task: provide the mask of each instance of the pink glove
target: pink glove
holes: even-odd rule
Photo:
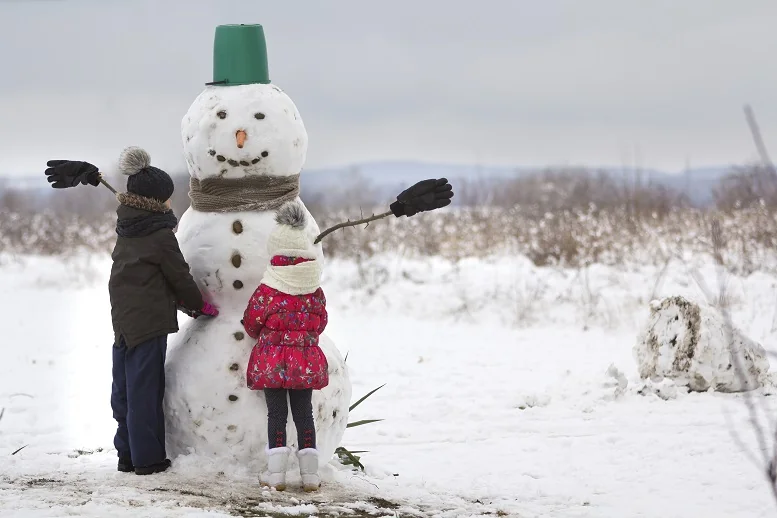
[[[208,302],[204,302],[201,311],[202,314],[214,317],[218,315],[219,313],[218,309],[214,306]]]

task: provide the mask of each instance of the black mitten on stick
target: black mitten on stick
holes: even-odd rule
[[[454,194],[452,188],[447,179],[443,178],[441,179],[431,179],[421,181],[402,192],[397,198],[397,201],[390,205],[391,212],[397,217],[406,216],[410,217],[419,212],[431,211],[449,205]]]
[[[100,178],[99,169],[95,166],[87,162],[80,161],[58,160],[51,160],[46,163],[48,167],[45,171],[48,182],[55,188],[68,188],[73,187],[79,184],[90,184],[97,187],[100,183]]]

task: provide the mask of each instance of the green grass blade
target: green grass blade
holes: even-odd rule
[[[352,452],[348,451],[345,447],[338,447],[335,452],[340,455],[345,456],[350,462],[344,462],[345,466],[346,465],[350,464],[355,466],[364,471],[364,466],[360,462],[358,457],[354,456]]]
[[[367,420],[362,420],[350,423],[347,424],[347,428],[350,428],[364,425],[372,423],[377,422],[383,421],[383,419],[369,419]]]
[[[384,384],[374,389],[360,399],[352,405],[349,408],[349,412],[354,410],[356,407],[373,394],[386,385]]]

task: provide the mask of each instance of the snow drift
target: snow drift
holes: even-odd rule
[[[645,328],[640,334],[633,350],[641,377],[656,380],[668,378],[680,385],[687,385],[691,391],[706,391],[711,389],[722,392],[738,392],[752,390],[763,385],[768,374],[769,364],[764,348],[727,322],[724,316],[713,307],[692,302],[679,295],[652,302],[650,317]]]

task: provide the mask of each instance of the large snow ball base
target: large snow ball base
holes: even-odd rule
[[[744,335],[739,329],[733,327],[719,311],[709,305],[692,302],[680,296],[672,296],[659,301],[652,301],[650,316],[645,328],[640,334],[633,350],[641,378],[657,381],[667,378],[694,391],[742,392],[755,389],[763,385],[767,379],[769,364],[765,351],[762,346]]]
[[[253,341],[243,340],[240,348],[214,337],[220,335],[230,337],[231,323],[217,320],[220,316],[208,322],[201,318],[184,327],[171,345],[166,364],[166,378],[165,410],[167,454],[172,458],[190,454],[207,459],[221,470],[237,468],[257,473],[266,466],[267,430],[267,409],[263,392],[250,390],[246,386],[244,366]],[[317,446],[324,466],[333,456],[335,449],[340,445],[348,422],[348,408],[351,397],[351,386],[346,365],[334,343],[325,333],[321,338],[321,347],[329,362],[330,384],[324,389],[313,392],[313,412],[317,435]],[[290,412],[287,430],[288,445],[294,450],[298,449],[296,429]],[[289,470],[296,470],[296,456],[290,456]]]

